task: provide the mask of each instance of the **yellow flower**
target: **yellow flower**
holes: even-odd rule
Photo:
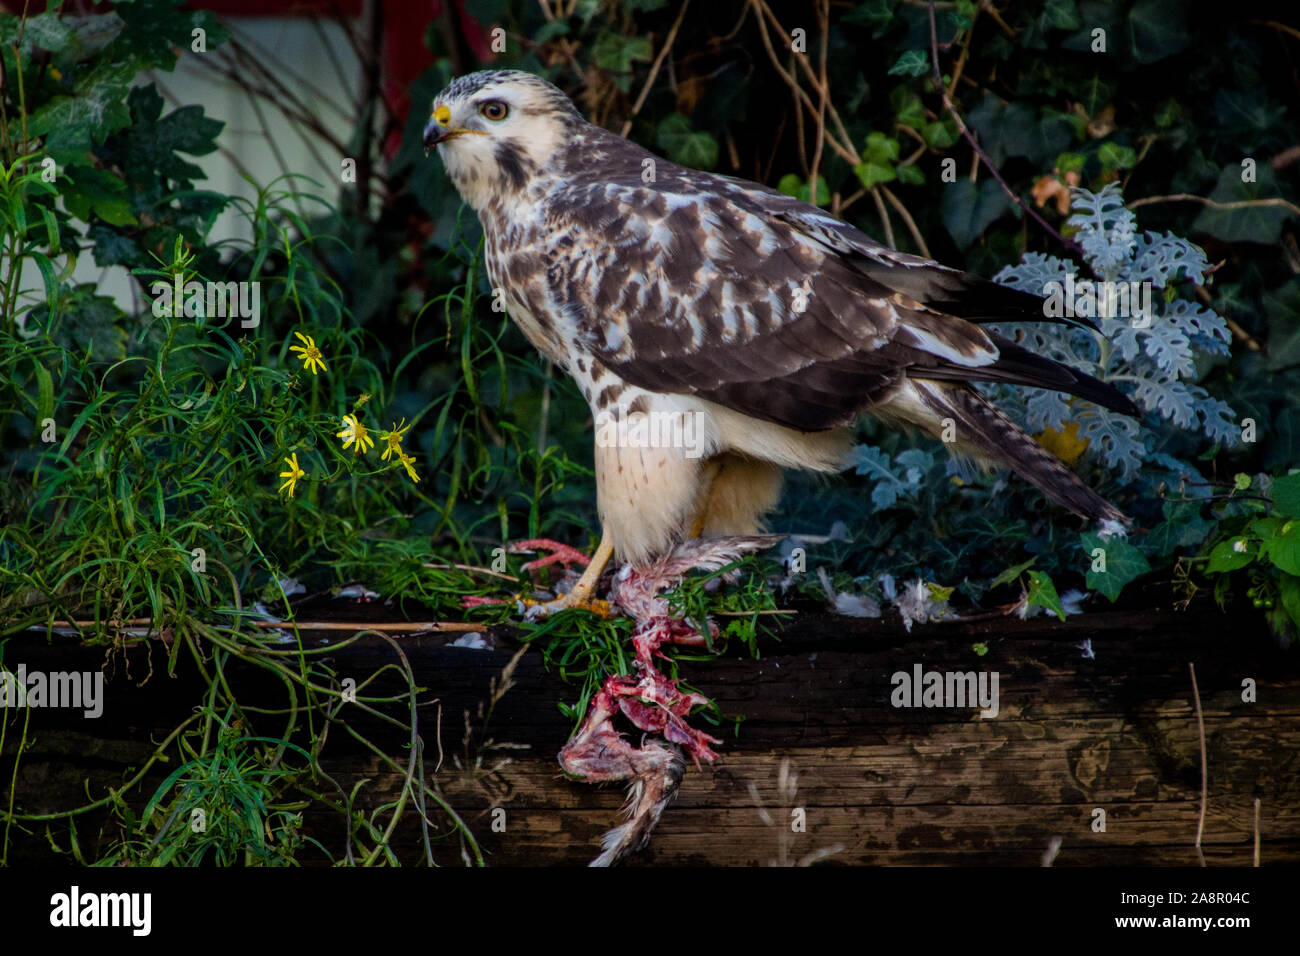
[[[295,452],[289,457],[284,459],[289,468],[288,471],[280,473],[278,477],[283,477],[288,479],[280,486],[279,491],[283,492],[288,489],[288,497],[292,498],[294,494],[296,481],[301,478],[305,477],[305,473],[299,466]]]
[[[319,365],[321,371],[327,370],[320,351],[312,337],[295,332],[296,337],[305,343],[305,347],[301,346],[291,346],[289,351],[301,353],[299,357],[307,370],[311,371],[313,375],[317,374],[315,365]]]
[[[355,443],[354,453],[362,454],[375,444],[370,437],[367,429],[353,414],[345,415],[342,421],[343,429],[335,436],[344,439],[343,446],[345,450],[351,445]]]
[[[400,424],[395,423],[392,430],[382,433],[381,437],[387,445],[381,456],[381,460],[388,460],[391,456],[396,455],[400,457],[403,453],[401,444],[405,434],[413,426],[407,425],[404,429]],[[403,417],[402,423],[406,422]]]
[[[416,483],[420,480],[413,467],[415,461],[414,457],[398,451],[399,460],[406,470],[412,481]]]

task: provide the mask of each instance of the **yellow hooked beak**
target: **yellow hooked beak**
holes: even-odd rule
[[[430,119],[424,128],[422,139],[426,152],[440,143],[464,134],[489,135],[483,131],[461,128],[454,129],[449,127],[451,112],[448,106],[443,105],[437,107],[431,115]]]

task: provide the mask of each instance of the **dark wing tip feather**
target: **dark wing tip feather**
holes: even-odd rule
[[[970,382],[983,381],[1037,387],[1070,394],[1131,417],[1141,418],[1142,412],[1131,399],[1112,385],[1054,360],[1036,354],[995,334],[987,333],[1000,352],[998,360],[991,365],[977,366],[946,365],[935,368],[918,368],[911,373],[912,377],[937,380]]]
[[[1001,355],[996,366],[1004,366],[1021,372],[1025,378],[1019,384],[1041,384],[1030,380],[1035,372],[1066,378],[1066,383],[1061,386],[1044,384],[1040,386],[1069,393],[1130,417],[1140,418],[1142,413],[1138,406],[1126,395],[1113,386],[1086,373],[1034,353],[997,335],[989,334],[999,349]]]

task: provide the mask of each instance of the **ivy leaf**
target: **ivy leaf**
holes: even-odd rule
[[[1267,556],[1275,566],[1287,574],[1300,577],[1300,520],[1292,519],[1283,526],[1281,533],[1265,540],[1260,551]]]
[[[1277,288],[1266,291],[1263,296],[1263,309],[1268,318],[1267,363],[1269,371],[1277,372],[1300,364],[1300,279],[1293,278]]]
[[[898,124],[911,127],[918,130],[927,123],[926,113],[920,96],[912,90],[905,86],[899,86],[891,93],[890,102],[895,120]]]
[[[979,135],[980,142],[995,165],[1001,167],[1007,158],[1023,155],[1036,165],[1047,161],[1067,148],[1074,139],[1074,130],[1070,121],[1060,113],[1047,110],[1037,110],[1023,103],[1006,103],[994,94],[988,92],[968,115],[968,123]]]
[[[132,115],[132,124],[122,150],[121,164],[130,182],[155,185],[165,178],[188,183],[204,177],[201,169],[176,154],[205,155],[217,150],[216,138],[224,126],[222,122],[205,116],[200,106],[186,106],[163,116],[164,101],[154,85],[132,89],[127,99]]]
[[[915,164],[900,166],[896,168],[897,177],[899,182],[910,185],[922,185],[925,181],[924,173]]]
[[[863,162],[854,167],[854,172],[865,188],[869,189],[879,183],[893,181],[897,175],[893,166],[870,162]]]
[[[124,357],[127,335],[121,323],[121,309],[111,297],[94,294],[94,286],[87,284],[74,289],[63,305],[60,322],[56,323],[52,337],[60,346],[74,354],[85,354],[101,362],[117,361]]]
[[[846,14],[843,19],[844,23],[871,27],[874,37],[879,37],[892,23],[895,17],[895,0],[865,0]]]
[[[1078,30],[1082,24],[1074,0],[1047,0],[1038,16],[1030,21],[1020,40],[1021,44],[1028,49],[1044,49],[1048,46],[1046,35],[1052,28]]]
[[[1119,169],[1131,169],[1136,163],[1137,158],[1136,153],[1131,147],[1108,141],[1100,146],[1098,150],[1098,159],[1104,170],[1111,171]]]
[[[805,202],[811,202],[809,195],[809,187],[807,181],[795,174],[787,174],[782,176],[777,186],[779,191]],[[830,193],[825,176],[819,176],[817,183],[817,196],[815,205],[824,206],[830,202]]]
[[[930,57],[926,52],[919,50],[909,50],[904,52],[888,71],[888,75],[899,75],[917,77],[929,72],[931,68]]]
[[[1125,585],[1151,570],[1148,560],[1124,538],[1112,536],[1103,541],[1097,532],[1088,532],[1081,535],[1080,539],[1089,567],[1086,577],[1087,587],[1103,594],[1113,603],[1117,598]],[[1105,570],[1093,571],[1094,553],[1100,548],[1105,560]]]
[[[592,49],[593,60],[597,66],[612,73],[614,83],[621,91],[626,92],[630,89],[632,78],[632,65],[634,61],[646,61],[651,59],[651,46],[649,38],[645,36],[626,37],[612,32],[604,32],[597,40]]]
[[[887,136],[880,132],[872,132],[867,137],[863,153],[864,158],[869,162],[874,162],[882,164],[891,164],[899,158],[900,152],[900,147],[897,139]]]
[[[1111,101],[1113,93],[1111,88],[1099,75],[1095,74],[1084,82],[1080,90],[1080,102],[1088,116],[1094,116],[1101,112]]]
[[[23,29],[22,51],[25,57],[34,47],[54,53],[64,50],[75,36],[75,30],[56,13],[45,13],[27,17]]]
[[[716,166],[719,150],[717,141],[710,133],[694,130],[689,119],[678,112],[669,115],[659,124],[656,141],[672,161],[684,166],[708,170]]]
[[[1300,630],[1300,577],[1284,576],[1279,582],[1280,610],[1290,619],[1292,635]]]
[[[93,243],[92,254],[96,264],[101,268],[116,265],[135,265],[141,256],[139,245],[132,239],[102,225],[93,225],[87,229],[87,238]]]
[[[1133,6],[1128,16],[1127,33],[1133,59],[1140,64],[1151,63],[1177,53],[1186,48],[1189,38],[1185,20],[1186,7],[1181,0],[1139,0]]]
[[[944,149],[956,142],[959,134],[955,124],[950,117],[944,117],[943,119],[927,123],[920,131],[927,145],[938,150]]]
[[[1290,214],[1287,209],[1268,206],[1256,206],[1247,208],[1227,209],[1205,208],[1192,224],[1192,230],[1210,234],[1228,243],[1240,241],[1273,244],[1280,238],[1283,226]],[[1279,191],[1273,171],[1267,163],[1258,163],[1255,170],[1257,181],[1250,184],[1242,181],[1243,167],[1239,164],[1229,165],[1222,170],[1215,188],[1208,198],[1219,203],[1231,203],[1256,200],[1279,196]]]
[[[1050,576],[1043,571],[1028,571],[1029,585],[1026,599],[1028,604],[1032,606],[1040,606],[1057,615],[1060,620],[1065,621],[1065,613],[1055,585]]]
[[[1024,563],[1007,568],[991,581],[989,587],[993,588],[1010,583],[1016,580],[1035,563],[1036,558],[1032,558]]]
[[[869,189],[881,182],[893,181],[897,176],[894,164],[898,158],[900,150],[898,141],[879,132],[873,132],[868,135],[863,152],[863,162],[854,167],[854,172],[865,188]]]
[[[990,178],[977,186],[965,178],[946,187],[941,203],[941,212],[945,226],[957,245],[964,250],[972,245],[994,221],[1004,214],[1010,207],[1010,201],[998,183]]]
[[[1285,464],[1300,461],[1300,408],[1290,407],[1282,410],[1273,421],[1271,432],[1272,438],[1267,444],[1264,463],[1265,467],[1272,468]]]
[[[86,77],[75,95],[56,97],[32,113],[27,124],[30,135],[45,137],[45,151],[61,165],[82,161],[93,143],[102,143],[108,135],[128,126],[131,120],[129,109],[124,102],[135,74],[129,65],[109,62],[96,66]]]
[[[128,63],[133,74],[149,69],[158,68],[170,71],[175,67],[177,47],[189,51],[193,39],[192,31],[202,29],[209,50],[229,39],[229,32],[210,11],[178,10],[174,0],[135,0],[135,2],[115,4],[114,11],[125,22],[125,26],[104,51],[108,62]]]
[[[1273,502],[1273,508],[1276,513],[1293,518],[1300,518],[1300,473],[1274,478],[1269,492]]]
[[[135,224],[137,220],[130,210],[125,181],[107,171],[88,167],[70,167],[59,180],[59,188],[69,213],[78,220],[89,221],[93,214],[111,225],[124,226]]]
[[[1200,516],[1200,502],[1178,502],[1166,501],[1163,507],[1165,520],[1158,524],[1143,541],[1144,548],[1157,557],[1165,557],[1179,548],[1199,547],[1214,528],[1214,522]]]

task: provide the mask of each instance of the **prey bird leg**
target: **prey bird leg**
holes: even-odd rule
[[[684,753],[690,755],[698,770],[701,761],[712,763],[719,755],[711,748],[722,740],[690,727],[686,720],[693,708],[709,703],[704,696],[679,690],[678,681],[659,672],[654,658],[666,658],[661,649],[668,644],[700,646],[709,642],[691,623],[674,615],[662,591],[679,582],[690,569],[718,570],[745,553],[768,547],[780,539],[774,535],[694,539],[681,544],[670,554],[642,568],[623,567],[617,575],[610,599],[637,622],[632,637],[635,654],[634,674],[610,677],[592,700],[585,719],[558,756],[565,774],[594,784],[629,780],[626,822],[605,834],[602,852],[591,865],[604,867],[645,846],[664,809],[678,793],[685,770]],[[643,736],[641,746],[633,746],[612,724],[619,712],[643,733],[663,735],[664,740]],[[707,621],[711,636],[716,636],[716,626]]]

